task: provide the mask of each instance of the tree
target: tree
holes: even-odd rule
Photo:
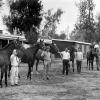
[[[52,9],[51,9],[47,11],[44,16],[44,26],[42,31],[42,35],[45,36],[46,35],[47,36],[51,36],[49,37],[53,38],[56,32],[57,24],[59,24],[61,15],[63,14],[63,11],[60,9],[56,9],[58,10],[54,13],[52,13]]]
[[[9,3],[10,11],[10,15],[6,17],[4,17],[4,21],[8,27],[11,32],[14,33],[15,29],[17,31],[17,35],[18,34],[24,33],[26,38],[30,44],[31,42],[32,44],[36,42],[38,38],[38,33],[37,28],[39,28],[42,18],[42,13],[41,13],[43,5],[42,4],[40,0],[12,0],[14,1],[10,0]]]
[[[100,15],[99,15],[97,20],[98,20],[96,24],[96,38],[99,42],[100,40]]]
[[[77,6],[79,9],[80,14],[79,17],[78,23],[75,25],[75,29],[74,30],[76,34],[76,31],[78,35],[77,36],[83,37],[84,41],[89,42],[93,41],[95,38],[95,33],[94,35],[95,31],[95,25],[94,18],[93,14],[94,6],[93,0],[81,0],[80,3],[77,4]]]
[[[0,0],[0,7],[2,7],[4,3],[3,4],[3,0]]]

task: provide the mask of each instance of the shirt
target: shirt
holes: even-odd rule
[[[81,52],[76,52],[76,60],[81,60],[79,61],[83,60],[83,53]]]
[[[41,55],[42,56],[44,57],[44,61],[45,60],[51,61],[51,53],[46,51],[43,51]]]
[[[95,48],[99,48],[99,45],[97,44],[93,47]]]
[[[18,66],[20,61],[18,57],[12,54],[10,58],[11,64],[13,66]]]
[[[70,53],[65,51],[61,52],[61,53],[63,61],[65,59],[66,60],[70,60]]]

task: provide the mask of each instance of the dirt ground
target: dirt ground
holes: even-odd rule
[[[40,74],[36,74],[35,70],[35,66],[33,70],[32,80],[31,81],[26,79],[27,71],[27,65],[23,64],[23,66],[19,68],[20,73],[19,86],[11,87],[10,84],[9,77],[8,80],[8,87],[6,87],[0,88],[0,100],[100,100],[100,71],[96,71],[96,67],[93,72],[92,70],[89,71],[86,67],[86,63],[84,60],[81,74],[78,74],[75,68],[75,73],[74,71],[73,73],[71,68],[68,76],[65,75],[64,77],[62,74],[62,67],[61,63],[57,62],[53,63],[51,68],[50,69],[49,76],[50,74],[50,80],[45,81],[45,80],[42,79],[43,67],[43,66],[41,63],[39,66],[39,70]]]

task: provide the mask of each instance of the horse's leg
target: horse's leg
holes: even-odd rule
[[[87,57],[87,69],[88,67],[89,61]]]
[[[72,65],[73,71],[74,73],[74,58],[72,61]]]
[[[88,63],[89,67],[89,71],[91,66],[91,61],[89,59]]]
[[[68,68],[70,71],[70,60],[68,64]]]
[[[29,65],[31,65],[29,61],[28,63],[28,69],[27,80],[30,76],[31,78],[31,68],[33,68]]]
[[[39,74],[38,69],[39,59],[37,59],[36,66],[36,74]]]
[[[1,78],[0,83],[2,89],[2,82],[4,71],[2,66],[1,71]]]
[[[30,79],[31,81],[31,70],[33,66],[34,62],[35,61],[31,61],[28,63],[29,69],[28,75]]]
[[[96,59],[97,71],[99,71],[99,61],[96,57]]]
[[[39,59],[37,59],[36,66],[36,71],[38,71],[38,69]]]
[[[7,88],[7,67],[5,65],[5,84]]]
[[[33,68],[35,61],[36,60],[30,62],[32,63],[30,65],[31,69],[31,74],[33,74]]]
[[[10,77],[11,65],[11,63],[8,68],[8,77]]]
[[[94,69],[93,66],[93,60],[91,60],[91,65],[92,71]]]

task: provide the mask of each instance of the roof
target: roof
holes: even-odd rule
[[[5,35],[7,34],[3,35],[5,34],[0,34],[0,39],[2,39],[6,40],[4,39],[8,40],[6,39],[11,40],[19,38],[21,41],[26,41],[25,37],[21,36],[13,35],[9,34],[11,35]]]
[[[58,41],[70,42],[82,44],[90,45],[91,43],[84,42],[71,40],[67,40],[57,39],[53,39],[51,40]]]
[[[4,34],[6,35],[3,34],[0,34],[0,39],[8,40],[6,39],[11,40],[19,38],[21,41],[26,41],[25,37],[24,36],[12,35],[11,34],[9,35]],[[51,44],[52,42],[52,40],[56,41],[60,41],[71,42],[82,44],[89,45],[92,43],[82,42],[78,41],[68,40],[56,39],[43,39],[45,43]],[[39,41],[41,38],[38,40]]]

